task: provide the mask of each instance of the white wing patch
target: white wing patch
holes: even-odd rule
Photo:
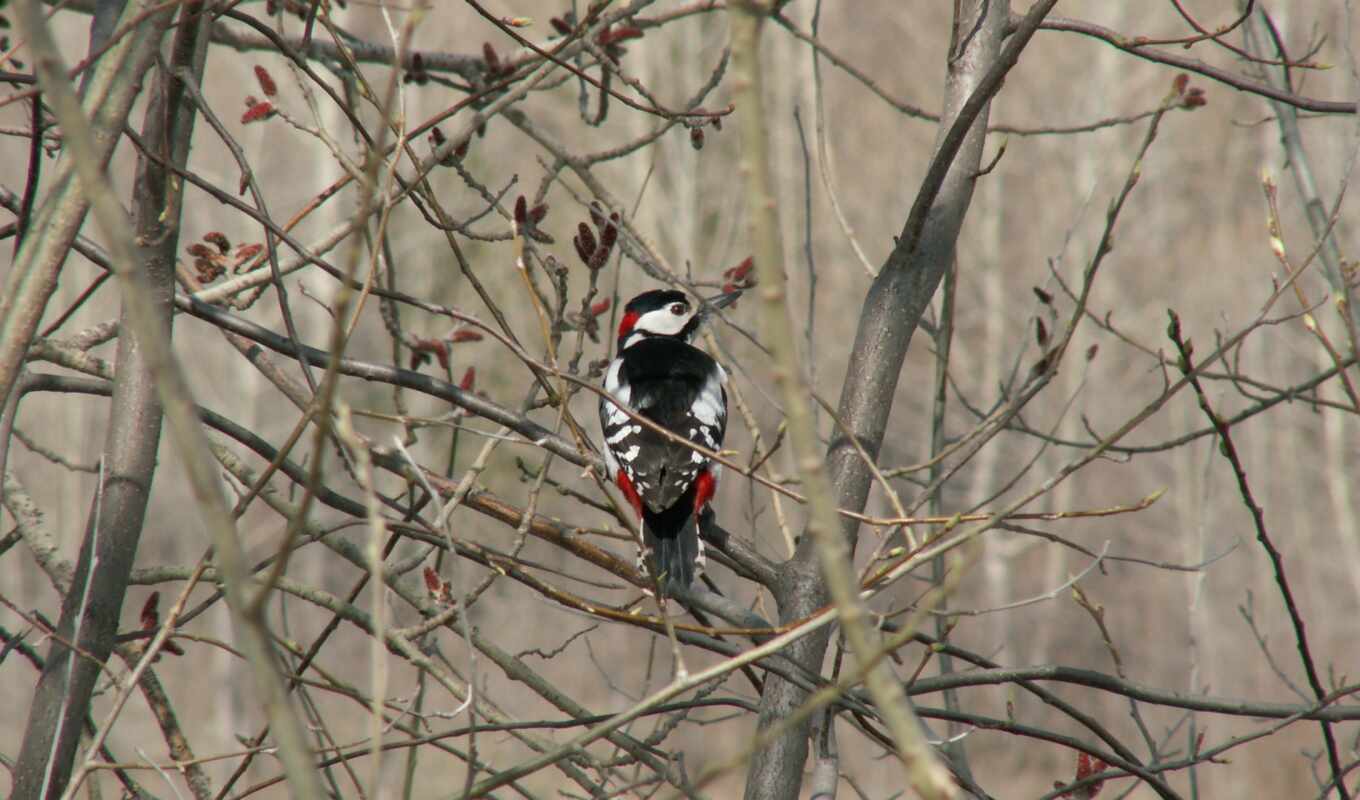
[[[725,417],[724,386],[727,377],[725,370],[718,366],[717,372],[709,377],[700,391],[693,407],[693,413],[697,421],[705,426],[712,427],[719,426],[721,418]]]
[[[600,398],[599,409],[606,461],[612,479],[621,473],[627,475],[645,505],[655,513],[664,511],[683,495],[700,471],[711,465],[709,456],[676,442],[665,440],[631,417],[629,412],[653,413],[648,407],[658,405],[666,407],[656,392],[629,385],[622,356],[609,364],[603,386],[613,397]],[[675,431],[707,451],[717,451],[721,446],[721,435],[726,423],[725,388],[727,373],[715,363],[715,368],[695,390],[688,410],[677,422]],[[626,411],[616,401],[627,402]]]
[[[629,417],[615,407],[614,413],[610,415],[609,426],[618,425],[618,429],[607,437],[606,442],[611,445],[617,445],[628,437],[641,432],[642,428],[638,425],[622,424],[630,421]]]
[[[620,464],[614,453],[614,445],[641,429],[636,425],[631,423],[631,419],[621,408],[608,398],[600,398],[600,415],[602,423],[602,431],[606,437],[607,446],[603,450],[609,476],[612,481],[619,472]],[[621,359],[615,359],[608,369],[604,383],[604,388],[622,403],[627,404],[631,396],[631,387],[620,381]]]
[[[629,404],[631,399],[631,387],[619,379],[623,363],[621,358],[616,358],[611,364],[606,374],[604,388],[610,393],[614,395],[625,405]]]
[[[612,481],[618,473],[619,469],[619,465],[613,454],[612,448],[604,447],[604,455],[608,476]]]

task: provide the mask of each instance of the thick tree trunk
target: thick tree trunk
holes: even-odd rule
[[[14,387],[25,354],[55,288],[60,271],[89,210],[89,198],[77,182],[75,159],[67,154],[58,165],[48,193],[34,215],[29,230],[0,291],[0,399],[7,398]],[[99,163],[107,164],[124,127],[133,101],[142,86],[141,78],[152,62],[157,47],[171,16],[169,10],[149,15],[132,32],[109,47],[82,88],[85,114],[93,130]],[[30,40],[35,26],[42,25],[44,12],[38,0],[25,0],[15,4],[15,16],[21,35]],[[123,26],[147,11],[144,4],[130,4],[118,21]],[[65,70],[65,65],[35,58],[35,67],[39,72]]]
[[[865,298],[838,413],[871,456],[876,458],[890,414],[898,378],[912,335],[954,254],[955,243],[971,198],[976,173],[980,167],[988,115],[985,107],[974,121],[947,174],[914,247],[906,228]],[[947,69],[945,107],[936,146],[938,152],[951,125],[986,74],[997,62],[1010,14],[1008,3],[979,0],[961,3]],[[756,754],[749,769],[745,795],[748,800],[776,800],[797,797],[809,748],[807,724],[797,726]],[[784,566],[777,598],[782,623],[798,619],[827,604],[830,598],[820,574],[811,537],[804,537],[794,558]],[[834,438],[827,457],[830,475],[840,508],[863,509],[873,474],[847,439]],[[806,700],[806,693],[771,674],[766,684],[760,711],[761,730],[785,717]],[[802,640],[786,654],[813,671],[820,671],[829,638],[829,629]],[[853,551],[859,523],[846,519],[843,529]]]
[[[113,646],[127,585],[137,550],[154,473],[161,429],[162,409],[144,350],[130,331],[125,308],[117,350],[117,367],[103,457],[102,481],[92,505],[73,582],[66,590],[57,637],[53,642],[35,696],[15,773],[14,798],[59,797],[68,781],[94,684]],[[181,193],[169,191],[169,172],[144,157],[139,163],[134,199],[139,263],[154,291],[157,325],[169,339]],[[171,82],[162,74],[145,118],[141,136],[152,146],[162,145],[161,158],[181,166],[186,162],[193,117],[191,105],[179,103]],[[187,5],[177,44],[186,41],[192,56],[199,21],[190,17]],[[72,641],[95,660],[75,655],[62,643]]]

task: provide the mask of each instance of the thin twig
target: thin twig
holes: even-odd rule
[[[1232,439],[1229,427],[1213,409],[1196,373],[1192,347],[1182,334],[1179,318],[1174,311],[1168,310],[1170,321],[1168,333],[1180,356],[1178,367],[1193,389],[1200,407],[1218,433],[1224,455],[1232,467],[1242,499],[1252,517],[1257,539],[1271,562],[1273,575],[1293,627],[1297,646],[1310,687],[1318,701],[1322,703],[1328,695],[1320,680],[1306,635],[1303,619],[1296,603],[1285,572],[1281,556],[1271,540],[1265,521],[1263,508],[1257,503],[1251,490],[1245,470]],[[1321,727],[1331,769],[1331,782],[1335,787],[1339,800],[1349,800],[1338,748],[1330,722],[1322,721]]]

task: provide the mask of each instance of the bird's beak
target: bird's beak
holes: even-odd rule
[[[680,335],[685,341],[689,341],[697,332],[700,326],[707,324],[708,320],[719,310],[728,306],[735,302],[741,294],[740,289],[707,298],[700,298],[700,306],[698,310],[688,322]]]
[[[733,291],[727,292],[708,298],[703,301],[705,308],[722,309],[736,302],[743,292],[739,289],[734,289]]]

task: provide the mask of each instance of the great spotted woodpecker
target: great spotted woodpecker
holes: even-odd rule
[[[618,404],[622,404],[640,416],[713,452],[721,449],[726,425],[726,372],[712,357],[689,343],[702,324],[705,312],[680,291],[654,290],[635,296],[626,306],[618,328],[617,355],[607,370],[604,387],[613,399],[601,398],[599,412],[610,479],[614,481],[640,518],[643,540],[640,565],[653,570],[664,593],[667,583],[687,587],[704,565],[704,546],[699,534],[699,523],[713,514],[708,506],[716,491],[720,466],[701,453],[631,418]],[[740,293],[731,292],[709,300],[709,306],[719,308],[732,303]]]

